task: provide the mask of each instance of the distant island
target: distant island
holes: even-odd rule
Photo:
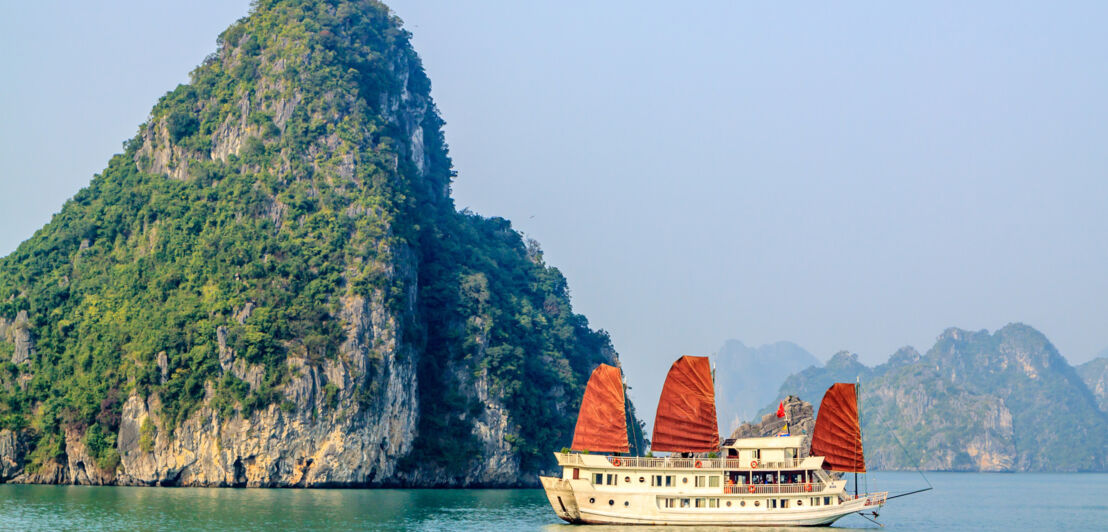
[[[795,343],[784,341],[750,348],[738,340],[728,340],[711,358],[715,366],[717,397],[717,417],[721,434],[728,435],[744,421],[752,419],[767,403],[776,397],[780,383],[790,375],[812,366],[822,365],[817,358]]]
[[[867,461],[876,470],[908,470],[920,467],[929,470],[958,471],[1108,471],[1108,412],[1105,408],[1108,385],[1108,359],[1099,358],[1075,368],[1070,366],[1043,334],[1024,324],[1011,324],[995,332],[947,329],[925,355],[908,346],[895,352],[886,363],[871,368],[859,363],[855,354],[840,352],[821,367],[811,367],[788,377],[780,387],[778,398],[762,409],[766,413],[791,394],[817,405],[831,383],[861,381],[862,415]]]
[[[529,486],[554,465],[551,451],[569,444],[584,383],[598,363],[619,364],[608,337],[571,309],[567,280],[506,220],[457,211],[449,193],[455,176],[428,79],[400,21],[382,4],[373,1],[272,0],[254,3],[253,11],[220,34],[216,51],[154,106],[148,119],[88,187],[76,193],[50,222],[0,263],[0,482],[193,486],[325,487],[402,486]],[[630,404],[629,423],[639,423]]]

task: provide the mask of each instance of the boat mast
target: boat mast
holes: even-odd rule
[[[860,375],[856,379],[856,385],[855,389],[856,395],[855,402],[857,410],[859,425],[859,440],[861,440],[861,414],[860,391]],[[854,489],[855,499],[858,499],[858,475],[857,468],[855,465],[854,478]],[[857,447],[858,443],[856,442],[855,456],[857,454]]]

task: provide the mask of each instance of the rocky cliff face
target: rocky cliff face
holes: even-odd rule
[[[449,192],[453,174],[427,78],[400,22],[380,3],[266,0],[220,36],[220,48],[192,73],[191,81],[164,96],[123,152],[46,227],[0,263],[0,356],[11,361],[0,374],[0,482],[184,486],[536,486],[536,474],[552,467],[551,452],[570,442],[576,407],[589,373],[599,363],[619,364],[609,340],[570,307],[566,280],[506,222],[455,211]]]
[[[861,381],[863,429],[868,462],[873,469],[893,470],[923,468],[933,470],[968,471],[1104,471],[1108,466],[1103,450],[1108,447],[1108,416],[1099,410],[1084,383],[1042,334],[1023,324],[1011,324],[992,334],[950,328],[939,337],[935,346],[922,356],[912,348],[901,349],[884,364],[871,368],[858,363],[856,356],[840,352],[822,368],[811,368],[789,377],[781,388],[781,395],[788,393],[819,399],[832,383]]]
[[[1097,358],[1079,366],[1076,368],[1078,373],[1096,399],[1101,411],[1108,412],[1108,357]]]

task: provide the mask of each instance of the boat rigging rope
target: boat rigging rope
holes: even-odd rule
[[[934,488],[924,474],[922,468],[922,457],[917,464],[916,470],[921,476],[927,485],[927,488],[916,490],[887,497],[887,500],[912,494],[919,493],[925,491],[931,490]],[[894,431],[890,431],[890,433],[908,458],[911,459],[911,455]]]

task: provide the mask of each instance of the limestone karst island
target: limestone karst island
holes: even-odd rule
[[[3,372],[0,480],[5,482],[169,486],[351,487],[360,486],[528,486],[552,463],[551,445],[569,438],[584,381],[598,363],[619,364],[609,340],[570,307],[566,279],[505,220],[458,212],[449,196],[453,173],[429,81],[401,23],[381,3],[264,1],[219,36],[219,49],[155,105],[123,152],[66,204],[50,223],[0,262]]]
[[[370,0],[252,0],[181,77],[94,176],[80,178],[30,231],[4,230],[12,243],[0,260],[0,529],[350,529],[535,530],[562,524],[887,527],[893,530],[1103,528],[1108,474],[1108,354],[1088,347],[1108,344],[1101,293],[1108,264],[1101,204],[1103,154],[1081,152],[1108,132],[1095,122],[1107,84],[1093,51],[1108,49],[1093,12],[1080,17],[1024,6],[953,15],[950,6],[838,7],[820,15],[786,6],[606,4],[430,5]],[[14,208],[45,187],[3,163],[0,222],[25,215]],[[513,178],[530,203],[489,179],[460,194],[468,176],[500,171],[524,159],[536,175]],[[486,55],[472,62],[430,54],[466,39]],[[496,112],[467,100],[482,83],[496,90]],[[1069,30],[1026,42],[1046,18]],[[26,126],[0,126],[0,144],[10,144]],[[34,6],[5,17],[32,28]],[[90,75],[53,67],[74,88]],[[471,82],[434,87],[427,73]],[[446,134],[452,111],[473,121]],[[25,97],[26,73],[4,80]],[[49,45],[29,38],[18,59]],[[996,16],[1005,24],[950,28]],[[1026,101],[978,101],[981,92]],[[1034,160],[1023,140],[1049,151]],[[464,139],[452,157],[447,140]]]

